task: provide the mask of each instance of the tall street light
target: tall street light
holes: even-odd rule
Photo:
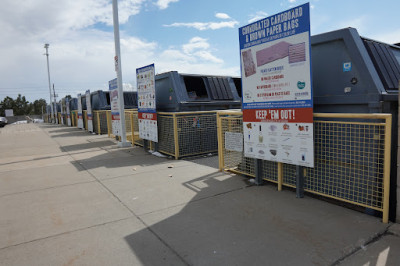
[[[47,58],[47,65],[48,77],[48,81],[50,97],[51,114],[51,120],[54,121],[54,112],[53,108],[52,99],[51,87],[50,78],[49,61],[49,56],[48,52],[49,44],[46,43],[44,46],[45,50],[46,48],[46,52],[45,54]]]
[[[115,60],[117,76],[118,96],[119,107],[120,121],[120,126],[121,138],[119,143],[118,141],[118,147],[127,147],[132,145],[126,141],[126,127],[125,123],[124,104],[124,99],[123,92],[121,63],[120,48],[119,23],[118,14],[118,5],[117,0],[112,0],[113,16],[114,33],[115,49]]]

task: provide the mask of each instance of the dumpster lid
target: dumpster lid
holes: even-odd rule
[[[392,45],[384,43],[363,37],[361,37],[370,57],[386,91],[395,90],[399,90],[400,70],[400,47],[396,45]]]

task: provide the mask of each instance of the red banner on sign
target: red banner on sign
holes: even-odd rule
[[[138,115],[138,119],[152,120],[157,121],[157,114],[155,113],[145,113],[139,112]]]
[[[243,121],[248,122],[278,122],[301,123],[313,123],[313,108],[291,108],[287,109],[243,109]]]

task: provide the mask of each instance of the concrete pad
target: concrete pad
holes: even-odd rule
[[[135,218],[130,218],[124,220],[110,223],[52,237],[0,250],[0,265],[30,265],[34,266],[49,265],[124,265],[185,265],[177,255],[176,255],[149,231]],[[134,241],[124,238],[132,233],[137,236]]]
[[[30,168],[11,171],[4,172],[0,172],[0,196],[29,191],[55,187],[85,182],[89,182],[95,180],[91,175],[82,168],[79,164],[73,162],[63,165],[58,165],[35,168]]]
[[[0,153],[0,159],[8,158],[16,156],[23,156],[36,155],[61,152],[57,145],[37,126],[33,124],[22,124],[20,125],[12,125],[1,128],[0,133],[0,138],[2,151],[8,151]]]
[[[381,238],[367,246],[365,246],[357,252],[339,264],[342,265],[375,265],[382,266],[389,265],[400,265],[400,257],[399,253],[400,249],[400,237],[392,235],[386,235]]]
[[[68,145],[62,145],[64,144],[60,143],[60,148],[64,151],[71,152],[75,151],[79,151],[93,149],[99,149],[105,146],[110,145],[114,145],[114,142],[110,140],[103,140],[99,142],[90,142],[86,140],[87,141],[77,143],[71,142],[73,143],[72,145],[70,141]]]
[[[160,169],[168,169],[169,164],[175,167],[179,167],[183,165],[187,165],[190,163],[183,161],[178,161],[170,160],[165,158],[161,158],[148,154],[141,156],[135,154],[132,156],[117,158],[113,158],[110,156],[103,158],[98,158],[99,160],[94,159],[86,160],[82,160],[76,161],[80,164],[91,173],[101,180],[123,176],[147,172]]]
[[[188,203],[194,199],[198,200],[237,189],[244,188],[246,184],[243,177],[233,176],[219,172],[215,168],[200,166],[194,163],[186,162],[190,165],[180,167],[168,168],[157,170],[153,169],[151,173],[146,172],[138,174],[110,179],[102,181],[104,185],[110,189],[116,196],[136,214],[139,215]]]
[[[76,152],[69,153],[74,160],[80,161],[84,161],[88,162],[89,161],[93,161],[108,160],[112,158],[132,158],[131,154],[124,152],[116,150],[117,151],[110,151],[103,149],[99,149],[99,148],[95,150]]]
[[[132,215],[123,205],[100,184],[96,182],[92,182],[60,187],[0,197],[0,248],[2,248],[62,233],[105,223],[129,217]]]
[[[385,231],[386,227],[379,219],[311,198],[295,199],[295,193],[288,191],[277,192],[275,185],[274,186],[252,187],[193,202],[186,205],[147,214],[140,216],[143,221],[167,243],[192,265],[246,265],[250,263],[254,265],[329,265],[369,240],[376,235]],[[202,196],[203,191],[192,200]],[[130,236],[134,239],[135,235]]]
[[[58,153],[54,154],[44,154],[41,156],[29,156],[13,157],[6,159],[0,159],[0,172],[14,171],[22,169],[31,169],[49,166],[62,165],[69,164],[74,160],[68,154],[62,153]]]
[[[398,223],[394,223],[396,224],[392,224],[389,228],[389,233],[393,234],[400,237],[400,224]]]

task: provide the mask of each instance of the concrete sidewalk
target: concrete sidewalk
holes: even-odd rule
[[[382,224],[380,219],[309,197],[297,200],[293,191],[278,192],[275,185],[253,186],[244,177],[220,172],[214,167],[207,166],[199,160],[175,160],[157,157],[146,152],[140,147],[117,149],[115,142],[106,136],[93,135],[78,129],[46,124],[23,124],[6,126],[0,130],[0,265],[400,265],[400,224]]]

